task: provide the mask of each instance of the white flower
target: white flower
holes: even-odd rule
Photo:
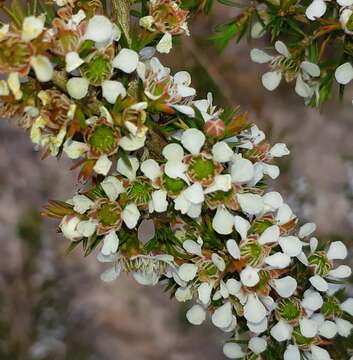
[[[244,316],[248,322],[255,323],[260,323],[266,316],[267,312],[265,307],[262,303],[258,298],[258,297],[252,294],[251,294],[249,295],[248,296],[247,301],[244,307]]]
[[[191,324],[196,325],[200,325],[205,321],[206,317],[206,312],[204,308],[200,305],[194,305],[192,308],[187,311],[186,315],[187,319]]]
[[[188,253],[196,255],[201,257],[202,255],[202,245],[192,240],[185,240],[183,243],[183,247]]]
[[[68,139],[67,139],[64,144],[63,146],[63,150],[67,156],[71,159],[77,159],[82,156],[89,150],[89,146],[85,143]]]
[[[89,82],[87,79],[78,77],[74,77],[74,78],[69,79],[66,85],[66,88],[68,92],[71,97],[77,100],[79,100],[83,98],[87,95],[88,92]]]
[[[178,274],[181,279],[187,282],[192,280],[195,278],[198,269],[196,265],[188,263],[185,263],[180,266],[178,270]]]
[[[215,161],[223,163],[231,161],[231,160],[233,156],[233,151],[226,142],[222,141],[220,141],[213,145],[212,150],[213,158]]]
[[[288,345],[284,354],[284,360],[300,360],[301,358],[300,352],[298,346],[290,344],[291,345]]]
[[[152,202],[154,211],[158,212],[159,213],[164,212],[168,209],[167,192],[164,190],[157,190],[152,193]]]
[[[314,0],[307,8],[305,12],[306,16],[309,20],[316,20],[316,19],[321,17],[325,14],[327,7],[326,2],[323,0]]]
[[[72,200],[74,207],[73,209],[80,214],[84,214],[85,212],[93,207],[94,203],[93,201],[86,196],[84,195],[75,195]]]
[[[129,160],[129,164],[128,164],[121,158],[120,157],[117,163],[117,171],[121,174],[128,178],[129,180],[134,181],[136,177],[136,173],[139,167],[139,162],[137,158],[133,157],[129,157],[128,160]]]
[[[119,245],[119,239],[115,231],[112,231],[104,236],[103,241],[103,246],[101,250],[102,254],[106,256],[113,254],[114,254],[117,252]]]
[[[114,176],[108,176],[100,184],[106,194],[111,201],[115,201],[121,193],[125,192],[124,186],[123,185],[121,181],[119,180]]]
[[[249,341],[248,345],[249,349],[255,353],[255,354],[259,354],[265,351],[267,347],[267,343],[266,339],[258,337],[252,337]]]
[[[31,16],[27,17],[23,20],[22,27],[22,32],[21,36],[24,41],[28,42],[36,38],[43,32],[45,20],[45,13],[37,17],[35,16]]]
[[[135,203],[128,203],[130,204],[126,205],[122,212],[121,216],[126,226],[130,229],[131,229],[135,228],[137,224],[140,217],[140,213]]]
[[[293,278],[291,276],[287,276],[282,278],[273,280],[271,285],[281,297],[286,298],[287,298],[291,297],[294,293],[297,287],[297,281]]]
[[[77,230],[85,237],[90,237],[95,233],[96,229],[96,225],[93,221],[89,220],[83,220],[85,221],[81,221],[77,226]]]
[[[282,342],[290,339],[293,331],[293,328],[289,324],[282,320],[280,320],[276,325],[272,327],[270,332],[272,337],[278,342]],[[289,357],[288,360],[290,359]]]
[[[209,303],[211,295],[212,290],[212,286],[208,283],[207,282],[203,282],[198,288],[198,297],[202,304],[206,305]]]
[[[146,140],[146,136],[138,136],[131,134],[124,136],[120,139],[119,146],[126,151],[135,151],[142,148],[144,145]]]
[[[71,51],[73,52],[68,52],[65,57],[66,66],[65,68],[66,72],[70,72],[73,71],[79,67],[84,63],[84,60],[82,60],[77,52]]]
[[[220,307],[216,309],[212,316],[212,323],[217,327],[221,329],[224,329],[230,326],[233,320],[232,308],[232,304],[229,302],[227,302]]]
[[[261,244],[276,243],[279,241],[280,234],[280,230],[278,226],[276,225],[271,225],[273,226],[269,226],[260,236],[258,240],[258,242]]]
[[[336,68],[335,73],[335,77],[337,82],[342,85],[346,85],[353,80],[353,66],[348,62],[345,63]]]
[[[261,213],[263,209],[264,205],[263,200],[261,196],[256,194],[245,193],[243,194],[241,193],[236,195],[241,208],[244,212],[250,215],[257,215]]]
[[[169,32],[165,33],[161,39],[158,43],[156,47],[157,51],[161,53],[169,53],[172,47],[172,36]]]
[[[241,359],[247,354],[243,352],[239,344],[235,343],[227,342],[223,347],[223,352],[226,357],[230,359]]]
[[[139,61],[138,54],[134,51],[130,49],[124,48],[122,49],[121,49],[117,56],[114,58],[112,63],[113,67],[117,68],[122,71],[129,74],[136,70]]]
[[[265,258],[265,263],[269,265],[274,268],[279,269],[283,269],[289,266],[290,262],[291,262],[291,258],[287,255],[283,253],[278,252]]]
[[[99,157],[93,168],[94,171],[98,174],[105,175],[103,176],[107,175],[112,165],[112,161],[109,159],[107,155],[103,155]]]
[[[200,152],[205,142],[205,136],[201,131],[197,129],[192,128],[184,131],[182,136],[181,138],[181,142],[184,148],[188,150],[192,155],[198,155]]]
[[[234,218],[234,222],[236,231],[240,234],[242,240],[245,240],[247,237],[247,233],[251,226],[251,224],[245,219],[244,218],[237,215]]]
[[[85,35],[85,39],[94,41],[97,43],[103,43],[109,41],[111,38],[114,30],[112,22],[106,17],[101,15],[95,15],[90,19],[88,23],[87,28]]]
[[[82,238],[82,234],[78,231],[77,227],[80,222],[81,221],[79,217],[72,215],[66,215],[62,220],[59,226],[64,236],[69,240],[73,241],[77,241],[81,239]]]
[[[238,245],[234,239],[229,239],[228,241],[227,239],[226,246],[228,251],[231,256],[235,259],[240,259],[240,250]]]
[[[121,82],[112,80],[105,80],[102,85],[102,96],[110,103],[114,105],[118,97],[125,98],[127,93],[125,88],[123,84]]]
[[[36,55],[38,56],[32,56],[30,62],[33,69],[38,80],[38,81],[43,82],[47,82],[51,80],[54,72],[52,63],[50,61],[46,56],[40,55]]]
[[[224,259],[216,253],[212,253],[211,258],[211,259],[213,263],[217,268],[218,270],[222,272],[224,271],[226,266],[225,263]]]
[[[225,207],[221,206],[222,207],[218,207],[215,215],[212,221],[212,226],[215,231],[220,234],[225,235],[229,234],[233,231],[234,223],[234,217]]]
[[[254,174],[254,168],[253,164],[250,160],[242,158],[243,157],[237,157],[233,162],[231,166],[231,173],[232,181],[235,183],[239,184],[243,184],[248,182],[253,178]]]
[[[186,288],[180,287],[176,290],[175,295],[175,297],[177,301],[181,302],[185,302],[191,300],[192,298],[192,291],[191,293],[190,287],[184,287]]]
[[[290,152],[287,147],[286,144],[282,143],[277,143],[270,149],[269,154],[272,157],[282,157],[290,154]]]
[[[243,270],[241,271],[240,275],[240,279],[243,285],[247,286],[248,287],[253,287],[257,285],[259,283],[260,279],[259,275],[258,274],[259,270],[250,266],[248,266]]]
[[[119,276],[121,271],[121,267],[119,266],[115,266],[106,270],[100,275],[100,279],[105,282],[110,282],[116,280]]]

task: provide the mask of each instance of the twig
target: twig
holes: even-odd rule
[[[131,45],[130,24],[130,1],[128,0],[112,0],[112,8],[114,20],[116,21],[121,28],[122,31],[129,45]]]

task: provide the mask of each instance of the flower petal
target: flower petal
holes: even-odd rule
[[[70,96],[74,99],[79,100],[83,98],[87,95],[88,91],[89,84],[88,80],[84,78],[75,77],[69,79],[66,84],[66,88]]]
[[[231,233],[233,231],[234,221],[234,216],[224,207],[218,207],[215,215],[212,221],[212,226],[214,230],[218,233],[223,235],[227,235]]]
[[[309,20],[314,20],[321,17],[325,14],[327,7],[326,2],[323,0],[314,0],[307,8],[305,12],[306,16]]]
[[[103,241],[103,246],[101,250],[102,254],[106,256],[113,254],[114,254],[117,252],[119,244],[119,239],[115,231],[111,231],[111,232],[104,236]]]
[[[276,325],[272,327],[271,332],[270,330],[271,335],[276,341],[281,342],[291,339],[291,334],[292,336],[293,329],[289,324],[282,320],[280,320]]]
[[[141,163],[140,170],[141,168],[141,170],[147,178],[153,181],[158,178],[161,174],[161,170],[159,164],[153,159],[148,159]]]
[[[152,193],[152,199],[154,211],[158,212],[156,213],[161,213],[166,211],[168,206],[167,196],[167,192],[164,190],[157,190]]]
[[[112,80],[105,80],[102,84],[102,96],[111,104],[115,104],[115,103],[118,98],[118,97],[125,98],[127,94],[126,90],[124,86],[121,82]]]
[[[280,296],[284,298],[288,298],[292,296],[294,293],[297,287],[297,281],[293,278],[291,276],[287,276],[282,278],[273,280],[273,286],[276,291]]]
[[[106,17],[101,15],[95,15],[90,19],[88,23],[87,28],[85,35],[85,39],[94,41],[100,43],[106,42],[106,41],[110,40],[113,32],[113,25],[111,21]]]
[[[227,328],[231,323],[233,318],[232,313],[232,305],[230,302],[226,302],[225,304],[215,310],[212,316],[212,323],[217,327],[222,329],[223,328]]]
[[[353,79],[353,66],[348,62],[347,62],[336,68],[335,75],[336,80],[339,84],[346,85]]]
[[[240,259],[240,251],[239,247],[237,243],[234,239],[229,239],[228,241],[227,239],[226,246],[228,251],[231,256],[235,259]]]
[[[187,311],[186,316],[187,319],[191,324],[196,325],[200,325],[205,321],[206,317],[206,312],[204,308],[200,305],[195,305]]]
[[[247,220],[240,216],[236,215],[234,218],[234,222],[236,231],[240,234],[242,240],[245,240],[247,237],[247,233],[251,226],[251,224]]]
[[[259,243],[263,245],[264,244],[273,243],[277,243],[279,239],[280,235],[280,230],[278,226],[277,225],[273,225],[269,227],[260,235],[260,236],[258,240]]]
[[[198,155],[205,142],[205,136],[200,130],[193,128],[184,131],[182,136],[181,139],[182,144],[186,150],[187,149],[192,155]]]
[[[212,150],[213,158],[214,160],[222,163],[227,162],[228,162],[232,159],[233,155],[233,151],[226,142],[222,141],[220,141],[213,145]]]
[[[137,224],[140,217],[140,213],[135,203],[128,203],[130,204],[126,205],[122,212],[122,218],[126,226],[130,229],[131,229],[135,228]]]
[[[192,280],[195,278],[198,269],[196,265],[188,263],[185,263],[181,265],[178,270],[178,274],[181,279],[187,282]]]
[[[138,53],[130,49],[124,48],[122,49],[121,49],[118,55],[114,58],[112,63],[113,67],[117,68],[122,71],[128,74],[130,74],[136,70],[139,60]]]
[[[256,215],[261,213],[263,209],[263,200],[261,196],[256,194],[245,193],[243,194],[237,194],[237,198],[241,208],[244,212],[250,215]]]
[[[248,298],[247,302],[244,307],[244,317],[249,321],[253,323],[258,323],[262,321],[266,316],[266,309],[264,306],[255,295],[251,294],[248,297]]]
[[[249,181],[253,178],[254,174],[254,168],[253,164],[250,160],[242,158],[239,158],[235,160],[231,166],[231,171],[232,181],[235,183],[243,184]]]
[[[232,359],[241,359],[247,354],[243,352],[239,344],[230,342],[228,343],[226,343],[223,347],[223,353],[227,358]]]
[[[263,85],[267,90],[272,91],[276,89],[279,85],[281,81],[282,77],[282,73],[280,72],[274,71],[270,71],[272,72],[268,72],[262,75],[262,83]]]
[[[121,181],[119,180],[114,176],[108,176],[100,184],[109,199],[113,201],[117,199],[119,195],[125,191],[125,189]]]

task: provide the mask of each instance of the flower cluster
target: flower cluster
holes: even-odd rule
[[[336,262],[346,258],[347,250],[343,242],[321,243],[312,235],[316,228],[315,224],[307,223],[298,228],[298,219],[279,193],[268,189],[265,180],[278,178],[280,170],[273,160],[290,154],[284,143],[270,145],[256,125],[248,123],[246,114],[216,107],[210,93],[206,99],[198,100],[188,72],[180,71],[173,75],[155,56],[172,37],[187,32],[186,13],[177,1],[153,0],[143,6],[138,29],[131,42],[121,21],[114,22],[100,1],[56,1],[54,17],[33,14],[1,28],[0,71],[4,76],[0,84],[3,115],[21,118],[20,124],[29,131],[32,142],[47,155],[58,156],[65,155],[74,161],[74,168],[80,167],[79,176],[82,186],[68,201],[49,201],[43,213],[60,221],[59,229],[70,244],[69,251],[81,245],[86,256],[98,249],[97,260],[112,265],[100,275],[103,281],[116,280],[121,272],[131,273],[137,282],[146,286],[162,282],[179,302],[193,301],[185,316],[191,324],[200,325],[209,316],[216,327],[231,335],[223,348],[225,356],[232,359],[246,359],[331,360],[330,345],[336,336],[348,337],[352,328],[353,300],[341,297],[342,281],[351,275],[351,268]],[[314,78],[320,77],[320,67],[304,59],[298,65],[294,56],[282,42],[276,42],[278,55],[271,56],[257,49],[251,53],[254,60],[270,63],[271,69],[263,78],[266,86],[273,90],[283,78],[296,81],[296,91],[307,98],[320,91]]]
[[[282,78],[287,82],[295,82],[295,90],[298,95],[304,98],[306,104],[313,106],[319,106],[332,96],[335,87],[339,87],[341,96],[343,87],[353,79],[353,37],[353,0],[341,0],[327,1],[323,0],[303,1],[266,1],[258,0],[241,7],[241,11],[236,18],[219,28],[217,33],[214,37],[215,42],[221,47],[225,46],[232,38],[240,39],[245,34],[251,34],[252,39],[257,39],[266,34],[270,35],[272,45],[277,53],[271,56],[258,49],[252,49],[250,58],[256,63],[268,63],[271,70],[263,75],[262,82],[265,88],[271,91],[277,88]]]

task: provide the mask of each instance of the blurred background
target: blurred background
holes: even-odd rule
[[[117,282],[106,284],[98,279],[102,268],[93,255],[84,259],[79,250],[66,256],[66,241],[56,233],[56,224],[40,217],[39,211],[48,198],[69,198],[77,175],[68,171],[69,163],[52,159],[41,161],[39,153],[35,152],[27,134],[5,121],[0,121],[0,360],[155,360],[218,360],[224,358],[221,352],[221,342],[224,336],[209,324],[198,327],[189,326],[184,319],[186,308],[164,295],[161,287],[150,288],[137,285],[132,279],[123,274]],[[347,91],[343,103],[333,100],[326,105],[321,114],[318,110],[306,108],[299,97],[294,94],[293,84],[283,85],[272,94],[264,90],[261,84],[261,66],[250,62],[248,45],[231,43],[221,55],[207,39],[216,25],[234,16],[236,11],[229,7],[217,6],[209,17],[200,16],[190,22],[192,37],[180,40],[171,55],[164,57],[164,63],[170,65],[173,71],[186,70],[190,72],[200,99],[210,90],[214,93],[215,103],[226,106],[239,105],[249,112],[250,119],[266,132],[271,142],[287,142],[292,154],[280,163],[282,175],[272,188],[281,192],[303,222],[307,220],[314,221],[318,224],[317,235],[327,239],[342,240],[350,247],[353,237],[353,145],[352,92]],[[261,39],[249,46],[263,46]]]

